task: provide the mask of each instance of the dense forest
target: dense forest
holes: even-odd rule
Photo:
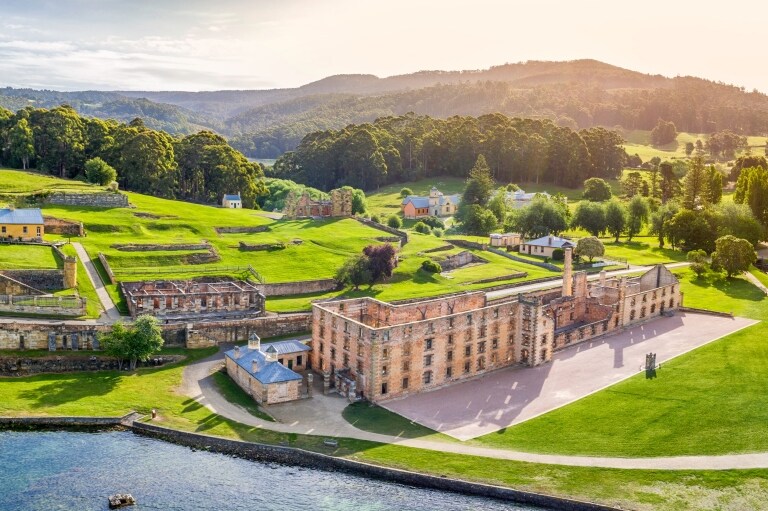
[[[616,178],[620,173],[627,158],[619,134],[602,128],[593,128],[579,131],[559,126],[552,121],[510,118],[500,114],[485,115],[480,117],[456,116],[444,119],[409,114],[402,116],[381,118],[372,123],[346,126],[343,130],[316,131],[306,136],[295,150],[280,157],[271,170],[273,177],[293,180],[325,191],[346,184],[364,190],[372,190],[383,185],[442,175],[466,177],[480,154],[485,155],[494,179],[504,182],[543,182],[572,187],[580,186],[589,177]]]
[[[148,128],[140,118],[126,124],[111,120],[82,117],[72,107],[64,105],[50,109],[26,107],[14,113],[0,107],[0,164],[17,168],[33,168],[59,176],[73,178],[85,176],[88,163],[98,162],[91,167],[111,167],[120,188],[162,197],[204,202],[217,202],[224,193],[241,192],[245,207],[254,207],[258,196],[266,192],[263,182],[263,170],[260,165],[250,162],[218,135],[207,130],[181,137],[175,137],[165,132]],[[109,175],[109,171],[98,171],[100,175]]]
[[[513,117],[553,120],[558,125],[576,130],[600,126],[614,128],[652,130],[660,119],[675,125],[678,131],[707,134],[728,129],[737,135],[759,135],[768,133],[768,95],[733,86],[692,77],[666,77],[639,73],[592,60],[579,60],[567,62],[528,62],[504,65],[476,71],[426,71],[384,78],[367,75],[335,75],[297,88],[244,91],[179,92],[175,91],[70,92],[38,91],[27,89],[0,89],[0,105],[15,111],[28,106],[51,108],[63,103],[71,104],[81,115],[129,121],[140,116],[147,127],[183,135],[207,128],[228,137],[234,147],[253,158],[274,158],[297,147],[306,134],[320,130],[340,129],[349,124],[369,123],[380,117],[400,116],[409,112],[441,118],[458,115],[475,117],[497,112]]]

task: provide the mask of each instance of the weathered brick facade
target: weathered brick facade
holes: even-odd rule
[[[354,393],[373,402],[395,398],[446,385],[514,364],[534,366],[550,361],[554,352],[573,344],[586,341],[678,308],[682,299],[677,278],[660,264],[639,278],[606,280],[604,274],[600,281],[590,287],[584,272],[572,276],[566,271],[563,288],[529,293],[491,302],[480,292],[394,305],[369,298],[313,303],[311,360],[313,369],[325,374],[331,384],[348,394]]]

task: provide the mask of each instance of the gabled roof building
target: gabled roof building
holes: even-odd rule
[[[433,216],[441,217],[455,214],[461,199],[459,194],[446,195],[439,191],[436,187],[432,187],[429,196],[420,196],[410,195],[405,197],[401,203],[401,209],[405,218],[409,219]]]

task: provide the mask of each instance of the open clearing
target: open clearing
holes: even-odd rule
[[[467,440],[517,424],[565,405],[638,373],[643,367],[645,354],[652,352],[658,355],[657,361],[661,363],[738,330],[754,324],[754,320],[739,318],[730,319],[699,314],[681,313],[673,317],[664,317],[604,338],[572,347],[554,355],[551,363],[531,368],[515,368],[503,369],[479,378],[433,391],[415,395],[383,404],[388,409],[429,428],[462,440]]]

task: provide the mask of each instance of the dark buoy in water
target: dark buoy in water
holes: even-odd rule
[[[115,509],[135,505],[136,501],[132,495],[128,494],[116,494],[109,497],[108,498],[109,509]]]

